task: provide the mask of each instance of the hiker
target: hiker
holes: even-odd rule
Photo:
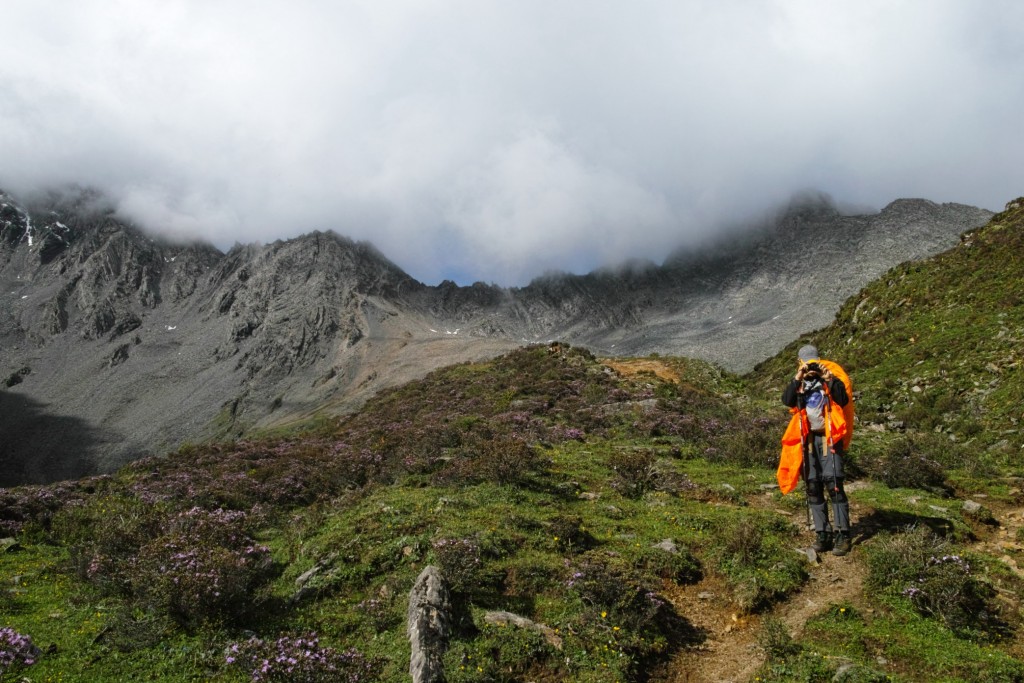
[[[852,404],[849,380],[842,368],[833,362],[820,359],[816,346],[806,344],[798,352],[799,367],[793,379],[783,392],[782,401],[794,414],[783,440],[783,452],[778,474],[781,492],[786,493],[795,488],[798,477],[804,480],[808,504],[816,535],[813,549],[819,553],[831,549],[836,556],[848,555],[851,546],[848,501],[844,489],[843,459],[852,435]],[[835,524],[835,530],[829,520],[825,491],[831,501]]]

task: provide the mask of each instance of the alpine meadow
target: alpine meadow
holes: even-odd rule
[[[449,682],[492,681],[1024,681],[1024,413],[1024,199],[1017,199],[946,252],[893,267],[844,302],[831,325],[799,338],[743,376],[707,362],[675,356],[611,357],[558,341],[523,346],[489,359],[461,362],[378,392],[353,413],[320,415],[228,440],[201,441],[130,463],[110,474],[0,490],[0,681],[406,681],[410,671],[410,592],[429,566],[442,578],[445,612],[435,617],[444,638],[431,655]],[[810,552],[803,490],[782,496],[774,480],[780,439],[789,415],[778,399],[794,371],[797,348],[810,341],[850,372],[858,415],[847,467],[854,549],[845,557]]]

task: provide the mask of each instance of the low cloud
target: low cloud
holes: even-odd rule
[[[1014,32],[1024,21],[1024,6],[1007,0],[979,3],[957,0],[839,3],[785,1],[598,4],[577,0],[555,3],[301,1],[274,7],[237,1],[128,4],[105,0],[38,0],[4,8],[5,40],[0,43],[0,186],[19,193],[66,182],[94,186],[111,195],[123,214],[155,231],[206,238],[221,247],[327,229],[372,242],[414,276],[432,284],[445,277],[519,284],[549,269],[580,271],[633,257],[661,260],[674,247],[704,239],[722,225],[765,210],[801,188],[818,188],[845,202],[876,207],[909,196],[996,208],[1024,192],[1018,114],[1024,107],[1024,49]]]

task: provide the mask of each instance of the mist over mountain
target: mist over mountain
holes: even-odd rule
[[[894,264],[935,254],[957,242],[959,234],[988,220],[990,211],[917,199],[897,200],[875,215],[844,215],[826,196],[804,195],[773,216],[706,249],[669,254],[663,264],[635,261],[583,275],[548,274],[521,288],[445,283],[430,287],[410,277],[373,247],[327,231],[269,244],[237,245],[225,253],[207,244],[173,244],[119,220],[95,193],[72,197],[52,196],[24,204],[0,194],[0,378],[4,378],[1,485],[52,480],[111,470],[127,461],[165,451],[184,441],[243,435],[253,428],[285,424],[322,411],[341,413],[354,409],[380,388],[401,383],[444,365],[492,356],[524,343],[561,339],[608,355],[674,354],[708,359],[736,371],[748,370],[804,332],[830,323],[841,302]]]

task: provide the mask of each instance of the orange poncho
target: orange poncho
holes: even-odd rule
[[[805,409],[791,408],[792,417],[782,439],[782,449],[777,474],[777,479],[782,493],[787,494],[795,489],[801,477],[803,454],[803,445],[809,433]],[[826,438],[830,448],[835,444],[842,441],[844,449],[848,449],[852,439],[854,411],[852,384],[846,372],[837,363],[818,359],[819,364],[826,368],[843,383],[848,395],[848,404],[841,410],[833,409],[830,395],[827,403]]]

